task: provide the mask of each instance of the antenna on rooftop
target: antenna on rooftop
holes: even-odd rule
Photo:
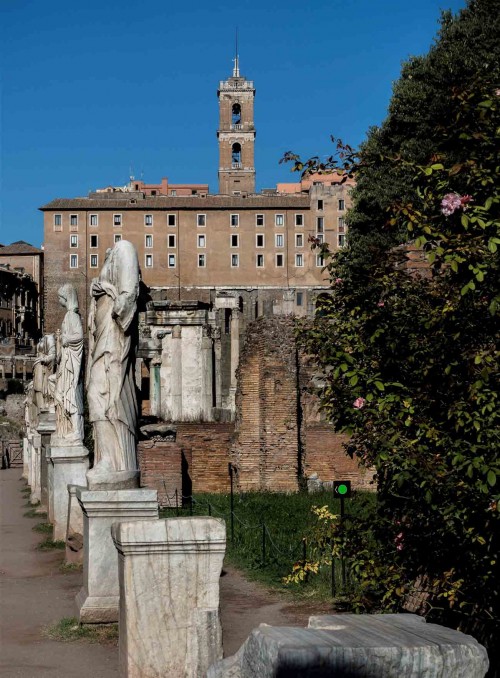
[[[234,63],[233,73],[233,77],[240,77],[239,66],[238,44],[238,27],[236,27],[235,42],[235,58],[233,59]]]

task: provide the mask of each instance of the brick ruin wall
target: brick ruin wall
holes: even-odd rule
[[[175,506],[176,499],[181,502],[182,496],[187,497],[192,493],[215,492],[229,493],[229,479],[228,468],[230,444],[234,430],[234,424],[202,423],[174,423],[171,428],[176,429],[176,441],[162,440],[140,440],[138,446],[138,455],[141,474],[141,486],[158,490],[160,506]]]
[[[177,488],[177,496],[206,492],[229,492],[228,462],[232,462],[237,470],[236,481],[239,491],[297,491],[303,479],[315,474],[323,481],[350,480],[357,489],[375,489],[372,483],[373,473],[359,468],[357,462],[347,455],[344,448],[347,437],[336,433],[328,422],[321,420],[317,398],[311,391],[313,370],[305,357],[298,353],[294,335],[294,321],[292,317],[270,318],[263,317],[248,325],[240,356],[236,402],[237,415],[234,424],[210,423],[174,423],[177,433],[175,441],[141,441],[138,446],[142,485],[158,489],[161,505],[172,502]]]

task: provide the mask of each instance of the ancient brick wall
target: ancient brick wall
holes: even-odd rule
[[[235,439],[232,449],[233,460],[238,470],[238,487],[242,490],[296,491],[298,487],[300,458],[296,353],[292,318],[260,318],[248,326],[244,345],[241,352],[238,373],[238,388],[236,397],[237,411]]]
[[[318,399],[314,392],[314,368],[303,354],[298,352],[294,332],[294,320],[290,317],[260,318],[248,327],[238,369],[237,414],[232,456],[238,471],[238,486],[240,490],[297,491],[300,481],[314,474],[322,481],[351,480],[354,487],[369,489],[373,473],[359,469],[357,461],[347,456],[343,444],[348,437],[337,434],[329,423],[322,420]]]
[[[175,505],[176,491],[179,502],[192,493],[215,492],[229,492],[229,479],[228,468],[230,443],[234,429],[234,424],[202,423],[173,423],[171,428],[177,430],[176,441],[160,440],[141,440],[138,445],[138,456],[141,475],[141,486],[157,490],[161,506]]]
[[[373,472],[359,467],[356,459],[351,459],[345,452],[344,445],[348,440],[348,436],[336,433],[328,423],[313,423],[305,423],[304,448],[304,476],[309,477],[315,473],[321,481],[342,480],[350,480],[354,489],[374,490],[374,486],[371,482],[373,478]]]

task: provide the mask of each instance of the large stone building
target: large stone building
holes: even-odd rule
[[[57,304],[57,288],[64,282],[73,282],[79,291],[82,311],[87,309],[89,283],[102,266],[106,250],[121,238],[131,240],[138,249],[143,281],[149,289],[152,300],[196,300],[213,305],[218,291],[233,291],[241,301],[244,319],[249,320],[262,315],[293,312],[300,315],[312,312],[317,296],[328,286],[322,260],[310,247],[309,237],[325,240],[335,249],[344,245],[346,229],[344,219],[349,203],[350,182],[342,183],[337,175],[316,176],[297,184],[279,184],[276,189],[255,193],[254,143],[255,133],[253,100],[255,95],[253,82],[240,75],[237,60],[232,77],[219,83],[219,194],[210,194],[205,184],[174,185],[163,179],[161,184],[147,184],[132,179],[126,187],[101,189],[79,198],[58,198],[43,206],[46,273],[47,330],[52,331],[60,324],[62,311]]]

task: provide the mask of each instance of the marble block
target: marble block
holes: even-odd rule
[[[30,500],[31,504],[36,504],[40,502],[41,498],[41,466],[42,444],[41,435],[37,433],[32,435],[31,474],[31,484],[30,482],[31,491]]]
[[[50,509],[49,504],[49,489],[48,484],[49,480],[48,473],[49,466],[51,437],[55,430],[56,425],[55,418],[55,413],[51,412],[45,412],[40,414],[40,421],[37,430],[41,437],[40,474],[40,504],[48,514]]]
[[[423,618],[408,614],[368,615],[341,614],[333,616],[311,617],[309,628],[281,628],[262,625],[251,633],[236,655],[211,666],[206,678],[271,678],[277,676],[300,678],[355,678],[484,678],[489,666],[486,650],[472,637],[436,624],[427,624]]]
[[[77,485],[67,485],[67,491],[68,495],[67,522],[65,540],[66,544],[65,557],[65,562],[69,564],[79,564],[83,563],[83,534],[84,530],[83,523],[83,512],[76,495]],[[87,489],[83,487],[80,489]]]
[[[133,523],[125,522],[113,525],[112,536],[119,554],[120,606],[119,662],[121,678],[162,678],[169,676],[196,678],[203,676],[210,665],[222,657],[222,635],[219,614],[219,584],[226,544],[225,523],[219,519],[203,517],[192,517]]]
[[[30,464],[29,456],[30,452],[28,439],[25,437],[23,440],[23,464],[22,479],[28,480],[29,473],[28,469]]]
[[[54,507],[53,484],[53,466],[51,460],[51,446],[49,445],[44,449],[44,453],[46,462],[46,491],[47,501],[46,505],[47,511],[47,521],[53,524],[54,520]]]
[[[27,452],[26,453],[26,458],[28,463],[28,467],[26,475],[26,481],[31,488],[31,473],[32,465],[31,456],[33,452],[33,443],[32,439],[33,437],[31,433],[28,433],[25,439],[26,443]]]
[[[118,564],[118,555],[111,536],[111,525],[116,522],[158,519],[158,506],[157,491],[146,489],[118,490],[90,490],[80,487],[76,487],[76,496],[83,512],[84,543],[83,576],[83,586],[76,598],[77,612],[81,623],[102,623],[118,621],[119,599]]]
[[[53,540],[65,540],[68,520],[68,485],[85,485],[85,475],[89,467],[88,450],[82,445],[66,446],[51,446],[50,451],[49,482],[49,504],[50,508],[49,519],[53,524]]]

